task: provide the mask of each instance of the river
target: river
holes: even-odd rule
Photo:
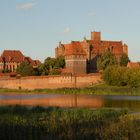
[[[5,93],[1,93],[0,96],[0,105],[19,105],[32,106],[55,107],[65,107],[69,108],[76,107],[97,108],[123,108],[128,109],[134,111],[140,111],[140,96],[125,96],[107,95],[103,96],[97,95],[76,95],[78,94],[72,95],[54,94],[29,94],[24,93],[26,94]]]

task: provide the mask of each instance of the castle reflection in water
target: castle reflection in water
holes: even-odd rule
[[[49,95],[43,96],[35,94],[16,94],[2,94],[0,98],[0,105],[20,105],[33,106],[37,106],[50,107],[48,106],[57,107],[84,107],[93,108],[102,107],[104,105],[104,101],[103,99],[99,97],[95,97],[82,95]]]

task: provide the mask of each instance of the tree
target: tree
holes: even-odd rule
[[[136,87],[140,86],[140,68],[129,68],[122,66],[124,67],[116,66],[109,66],[104,70],[103,75],[103,79],[107,84],[115,86],[115,85],[118,86],[126,86],[126,85],[132,88],[136,88]]]
[[[23,63],[22,62],[18,68],[17,68],[16,72],[22,76],[31,76],[33,73],[33,68],[29,63],[25,62],[24,62]]]
[[[98,58],[97,61],[97,69],[100,70],[104,70],[109,66],[113,65],[117,65],[118,64],[117,61],[116,57],[109,51],[104,52],[101,56],[101,57]]]
[[[61,57],[55,58],[47,57],[44,62],[44,63],[39,66],[39,70],[42,76],[43,75],[54,75],[52,74],[56,75],[54,74],[60,74],[60,72],[61,74],[60,69],[65,67],[65,60],[63,56],[59,56]]]
[[[40,76],[41,74],[41,73],[38,67],[34,68],[33,69],[32,75],[35,76]]]
[[[139,86],[140,86],[140,68],[128,68],[128,69],[125,74],[126,76],[127,85],[133,88],[135,88]]]
[[[47,69],[50,70],[54,68],[56,63],[56,59],[55,58],[47,57],[45,60],[44,64]]]
[[[38,67],[38,68],[40,75],[48,75],[49,71],[49,67],[48,69],[47,65],[43,64],[40,64]]]
[[[127,54],[123,54],[120,59],[120,66],[127,66],[128,62],[130,61],[128,55]]]
[[[127,68],[126,67],[114,66],[109,66],[104,70],[103,74],[103,78],[106,83],[110,85],[117,86],[123,86],[127,85],[126,74],[125,74],[127,70]]]
[[[55,68],[64,68],[65,66],[65,60],[63,56],[59,56],[57,59],[56,57]]]
[[[61,71],[60,69],[52,69],[49,73],[49,75],[60,75]]]

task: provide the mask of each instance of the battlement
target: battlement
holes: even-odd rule
[[[95,32],[91,32],[91,40],[96,41],[101,41],[101,32],[99,32],[93,31]]]

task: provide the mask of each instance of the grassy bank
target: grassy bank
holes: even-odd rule
[[[9,92],[18,93],[44,93],[48,94],[46,93],[64,94],[85,94],[102,95],[139,95],[140,97],[140,87],[135,88],[131,88],[127,86],[121,86],[123,87],[115,86],[111,86],[103,84],[99,84],[101,85],[96,85],[91,87],[83,88],[68,88],[52,89],[43,89],[27,90],[23,90],[7,89],[0,89],[0,93],[11,93]]]
[[[139,140],[140,136],[140,123],[139,116],[135,117],[128,115],[126,110],[118,110],[102,109],[98,110],[82,109],[69,109],[49,108],[45,109],[40,107],[28,108],[17,106],[12,107],[0,107],[0,139],[9,140],[46,140],[44,139],[52,140],[56,140],[54,139],[60,140],[64,139],[71,140],[91,140],[95,139],[100,140],[109,140],[128,139]]]

